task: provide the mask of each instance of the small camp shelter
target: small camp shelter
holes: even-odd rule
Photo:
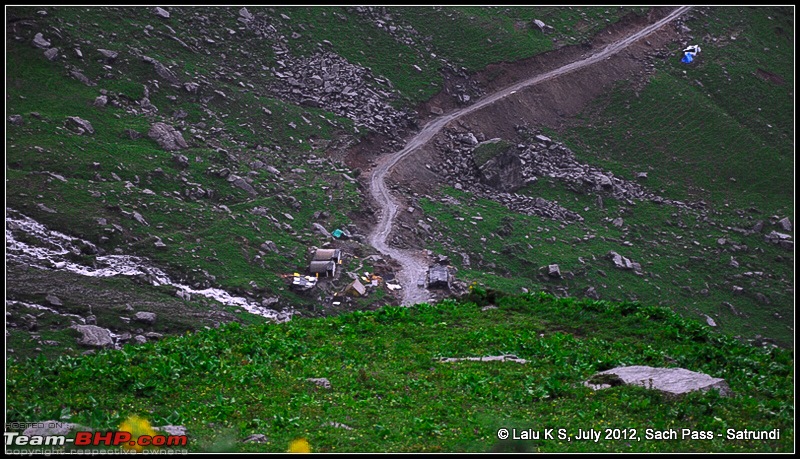
[[[366,287],[357,279],[356,279],[346,287],[345,292],[347,295],[354,296],[364,296],[366,293]]]
[[[315,251],[312,261],[332,261],[338,264],[342,260],[341,249],[318,249]]]
[[[337,264],[333,261],[329,260],[315,261],[310,262],[309,268],[309,272],[314,275],[323,275],[326,277],[331,277],[335,275]]]

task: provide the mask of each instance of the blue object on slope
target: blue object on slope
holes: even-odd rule
[[[691,63],[693,60],[692,53],[686,52],[681,60],[681,62],[686,63]]]

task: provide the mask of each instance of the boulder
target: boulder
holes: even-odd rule
[[[513,149],[509,149],[504,152],[490,159],[485,163],[479,166],[480,176],[481,182],[493,188],[506,192],[513,192],[525,186],[526,182],[523,172],[523,166],[519,157],[515,154]]]
[[[150,325],[154,324],[156,317],[156,313],[140,311],[134,315],[134,320]]]
[[[161,122],[155,122],[152,126],[148,133],[149,137],[157,142],[161,148],[167,151],[175,151],[185,148],[189,148],[181,133],[171,126]]]
[[[244,178],[236,176],[237,175],[232,175],[228,177],[228,181],[232,183],[232,185],[245,191],[252,196],[257,196],[258,193],[256,191]]]
[[[102,348],[113,347],[114,343],[109,330],[104,328],[93,325],[76,325],[72,327],[81,333],[82,337],[78,339],[78,343],[85,346],[98,347]]]
[[[246,7],[244,7],[239,10],[239,16],[248,22],[253,20],[254,16],[248,11]]]
[[[22,115],[14,114],[16,115],[11,115],[7,118],[9,123],[13,125],[20,126],[24,124],[24,121]]]
[[[50,61],[55,61],[58,57],[59,49],[57,48],[50,48],[44,52],[44,56]]]
[[[560,278],[561,276],[560,269],[558,264],[552,264],[547,267],[548,272],[548,276],[555,278]]]
[[[96,83],[93,82],[87,77],[84,74],[77,70],[74,69],[69,71],[71,76],[87,86],[96,86]]]
[[[273,241],[267,241],[262,244],[261,244],[260,248],[265,251],[278,252],[278,249],[276,245]]]
[[[62,300],[56,296],[52,294],[48,294],[46,297],[47,302],[52,306],[59,307],[57,306],[62,306],[63,304]]]
[[[34,38],[33,41],[33,45],[38,48],[45,49],[46,49],[50,48],[51,44],[48,40],[44,39],[42,33],[37,33]]]
[[[695,372],[681,368],[660,368],[645,366],[629,366],[615,368],[597,373],[583,384],[596,390],[603,389],[617,385],[637,385],[652,389],[658,390],[667,394],[677,396],[698,390],[705,391],[717,388],[722,396],[731,396],[732,392],[726,381],[720,378],[714,378],[706,374]]]
[[[76,133],[80,135],[84,133],[94,134],[94,129],[90,122],[79,117],[75,116],[71,116],[67,118],[65,123],[67,128]]]
[[[778,245],[782,248],[790,251],[793,250],[793,245],[792,236],[787,234],[776,232],[778,231],[771,231],[769,234],[765,235],[765,241]]]
[[[172,157],[173,162],[179,167],[183,169],[187,168],[189,165],[189,159],[185,155],[179,154],[173,154]]]
[[[177,75],[171,70],[157,60],[148,56],[143,56],[142,60],[153,65],[156,72],[160,77],[166,80],[173,85],[180,85],[181,83]],[[198,86],[194,83],[186,83],[189,85],[194,85],[188,87],[184,85],[184,88],[189,92],[195,93]],[[146,92],[144,96],[148,96]]]
[[[118,52],[105,49],[98,49],[98,52],[102,55],[105,62],[109,64],[115,62],[119,54]]]
[[[328,238],[332,238],[332,237],[331,233],[326,230],[321,224],[315,222],[311,224],[317,232]]]
[[[105,95],[100,95],[94,100],[93,105],[97,107],[103,107],[107,105],[108,101],[108,97]]]
[[[158,7],[154,7],[153,11],[158,17],[165,18],[165,19],[170,17],[170,13],[162,8]]]
[[[788,217],[784,217],[784,218],[778,221],[777,224],[783,230],[788,232],[792,232],[793,226],[791,221]]]

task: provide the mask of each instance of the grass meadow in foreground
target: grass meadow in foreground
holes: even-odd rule
[[[349,313],[334,317],[296,320],[283,324],[249,325],[232,324],[119,351],[105,351],[93,356],[64,357],[55,362],[36,359],[7,365],[8,421],[67,420],[99,429],[114,429],[129,415],[140,414],[155,425],[178,424],[187,427],[192,451],[284,452],[290,441],[304,436],[315,452],[445,452],[474,451],[609,452],[790,452],[793,446],[793,362],[790,350],[759,348],[713,332],[696,321],[685,319],[666,309],[629,302],[584,301],[541,294],[505,296],[476,285],[466,300]],[[715,391],[691,394],[675,399],[641,387],[617,387],[595,391],[581,384],[596,372],[622,365],[678,366],[726,379],[735,395],[725,399]],[[604,432],[601,442],[571,440],[499,441],[498,429],[566,429],[571,437],[580,429]],[[645,440],[646,429],[685,429],[723,434],[710,440]],[[781,430],[780,440],[726,440],[726,429]],[[477,357],[511,353],[529,362],[438,362],[441,357]],[[605,440],[606,428],[637,429],[640,440]],[[241,440],[252,434],[265,434],[269,442],[244,444]],[[314,384],[308,378],[328,378],[330,390]],[[481,310],[491,300],[498,309]]]

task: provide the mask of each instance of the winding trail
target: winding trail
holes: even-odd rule
[[[369,243],[380,252],[398,261],[403,266],[397,277],[403,292],[402,304],[407,305],[427,301],[429,296],[425,288],[418,287],[417,280],[425,277],[428,264],[423,250],[401,250],[390,246],[387,241],[393,227],[393,223],[398,210],[398,203],[391,195],[384,181],[394,166],[431,140],[447,124],[461,117],[477,111],[521,89],[561,76],[605,59],[619,52],[690,10],[690,6],[681,6],[660,20],[627,37],[608,45],[602,50],[586,58],[522,81],[479,99],[475,104],[452,112],[430,121],[415,135],[410,139],[402,150],[381,158],[370,176],[370,192],[377,203],[383,209],[377,224],[368,238]]]

